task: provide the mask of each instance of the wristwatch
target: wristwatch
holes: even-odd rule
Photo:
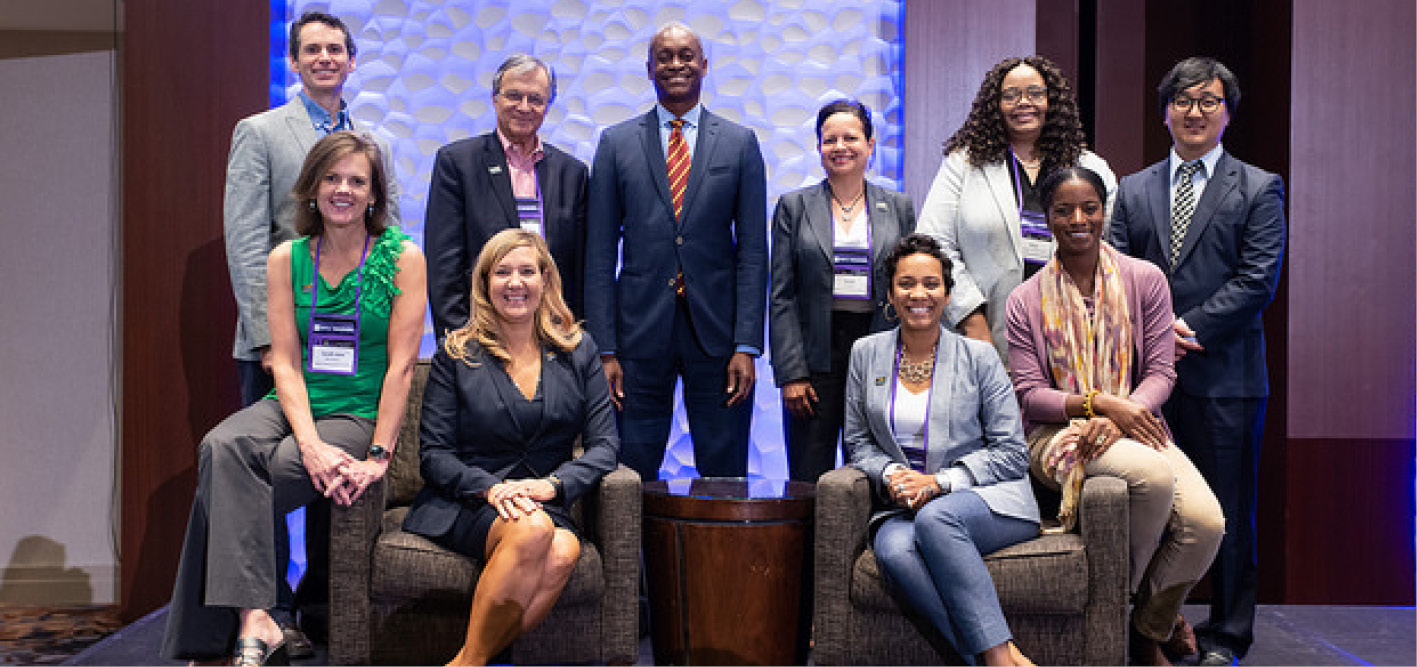
[[[374,444],[368,449],[366,459],[381,462],[388,462],[391,457],[391,452],[380,444]]]

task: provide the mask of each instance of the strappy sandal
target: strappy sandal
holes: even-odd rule
[[[267,642],[255,637],[245,637],[238,640],[233,661],[233,667],[261,667],[265,665],[290,665],[289,656],[283,641],[268,650]]]

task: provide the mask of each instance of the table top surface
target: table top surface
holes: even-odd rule
[[[647,496],[662,497],[680,497],[704,500],[736,500],[740,501],[763,500],[806,500],[815,498],[815,485],[811,483],[777,479],[753,478],[677,478],[675,479],[650,481],[643,484],[644,492]]]

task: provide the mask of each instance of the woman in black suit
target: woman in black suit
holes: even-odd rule
[[[483,664],[518,637],[536,626],[550,611],[579,559],[580,542],[567,508],[617,465],[619,441],[598,350],[573,318],[563,300],[559,273],[540,235],[511,228],[494,235],[482,249],[473,272],[470,319],[463,328],[449,332],[433,361],[422,404],[421,471],[426,484],[405,519],[404,528],[485,563],[473,597],[465,642],[450,664]],[[585,451],[578,459],[572,453],[578,435]]]
[[[821,107],[817,117],[818,148],[827,178],[820,183],[785,194],[778,201],[773,220],[771,253],[770,346],[775,379],[782,396],[790,478],[811,482],[835,466],[838,436],[843,420],[844,390],[852,343],[863,335],[888,329],[886,286],[879,261],[900,239],[915,230],[915,213],[909,197],[869,183],[864,175],[875,145],[869,110],[858,101],[838,100]]]

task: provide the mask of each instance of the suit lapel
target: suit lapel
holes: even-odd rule
[[[650,177],[654,184],[663,204],[667,210],[669,219],[674,220],[673,204],[669,189],[666,160],[659,133],[657,109],[653,108],[642,118],[642,131],[641,138]]]
[[[504,220],[508,222],[509,227],[519,226],[506,156],[499,137],[494,132],[485,136],[489,139],[484,146],[481,167],[485,170],[490,181],[494,198],[502,208]]]
[[[1170,249],[1171,228],[1169,158],[1153,166],[1151,172],[1147,177],[1147,197],[1150,217],[1155,227],[1156,248],[1157,256],[1152,258],[1159,266],[1171,267]]]
[[[718,119],[706,109],[701,109],[695,148],[693,154],[683,205],[684,215],[680,225],[689,217],[689,212],[693,210],[693,203],[703,181],[707,169],[717,144]]]
[[[306,109],[302,100],[298,96],[285,104],[285,123],[301,153],[303,163],[303,158],[320,138]]]
[[[946,454],[951,435],[949,430],[953,397],[954,379],[960,370],[956,368],[958,362],[957,347],[947,333],[942,329],[936,348],[934,372],[931,383],[931,392],[928,409],[929,419],[929,429],[927,437],[926,472],[936,471],[940,468]]]
[[[543,141],[542,145],[543,153],[542,159],[537,162],[534,170],[536,174],[538,191],[540,197],[543,217],[542,223],[543,237],[549,241],[551,228],[550,221],[546,219],[548,210],[547,203],[556,201],[555,196],[560,193],[556,192],[557,182],[550,176],[551,154],[551,147]]]
[[[892,403],[896,389],[895,366],[895,358],[898,347],[900,330],[896,327],[883,343],[886,347],[875,354],[867,381],[868,400],[866,405],[879,405],[885,409],[872,412],[871,418],[880,420],[874,430],[877,434],[885,452],[894,460],[900,462],[906,461],[905,456],[896,439],[892,422]]]
[[[1198,240],[1215,216],[1220,204],[1238,184],[1238,175],[1239,171],[1234,162],[1226,153],[1222,152],[1216,164],[1215,172],[1209,178],[1194,211],[1177,258],[1177,265],[1183,262],[1195,246]]]
[[[1022,262],[1021,245],[1021,224],[1018,218],[1018,208],[1013,184],[1008,171],[1009,167],[1004,163],[990,163],[983,166],[982,171],[999,211],[999,219],[1003,221],[1013,254],[1018,261]]]
[[[539,442],[548,425],[551,420],[547,418],[557,404],[562,386],[563,368],[559,362],[560,354],[549,350],[543,343],[542,348],[542,366],[540,384],[543,416],[539,423],[536,431],[528,442]]]
[[[803,214],[809,230],[830,266],[833,261],[834,228],[830,206],[830,196],[827,181],[823,180],[819,188],[809,191],[804,201],[804,209]]]

